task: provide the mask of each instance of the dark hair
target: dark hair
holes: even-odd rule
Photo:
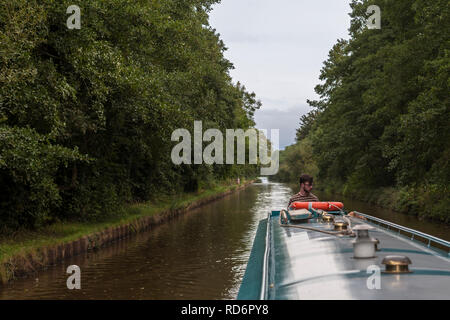
[[[313,184],[313,177],[307,174],[303,174],[302,176],[301,174],[299,181],[301,186],[302,183],[309,182],[311,184]]]

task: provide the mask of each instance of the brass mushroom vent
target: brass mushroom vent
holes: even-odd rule
[[[346,221],[342,220],[338,220],[334,222],[334,230],[338,231],[347,230],[348,224]]]
[[[333,222],[334,220],[334,216],[330,214],[323,214],[322,217],[322,221],[328,223]]]
[[[408,266],[412,263],[410,259],[408,257],[404,256],[400,256],[390,255],[392,256],[387,256],[382,260],[382,264],[386,265],[385,273],[392,273],[396,274],[401,273],[408,273],[412,272],[410,271]]]

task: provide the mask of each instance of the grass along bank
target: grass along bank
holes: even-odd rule
[[[420,186],[408,186],[401,188],[388,187],[380,188],[371,188],[360,183],[356,185],[349,183],[339,183],[335,181],[319,181],[317,188],[327,193],[336,194],[340,194],[350,198],[370,203],[385,208],[410,215],[416,216],[420,219],[426,219],[435,222],[450,224],[450,199],[448,196],[448,187],[431,184],[424,184]]]
[[[178,215],[225,196],[252,183],[252,180],[242,180],[239,186],[235,181],[227,180],[207,190],[201,190],[196,193],[183,194],[174,196],[161,196],[155,201],[124,206],[121,214],[97,223],[65,222],[56,223],[36,231],[30,231],[26,230],[17,232],[9,236],[1,236],[0,241],[0,283],[5,283],[16,278],[41,270],[71,256],[90,250],[97,249],[109,243],[148,229],[148,227],[162,223]]]

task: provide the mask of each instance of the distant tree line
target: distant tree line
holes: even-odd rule
[[[196,191],[217,181],[235,177],[255,176],[258,168],[254,165],[174,165],[170,158],[172,146],[171,133],[177,128],[193,129],[194,120],[202,120],[204,129],[250,128],[254,126],[253,115],[261,103],[239,83],[234,84],[229,74],[232,64],[224,57],[225,45],[208,22],[208,14],[217,0],[86,0],[76,3],[81,9],[81,30],[69,30],[66,24],[68,8],[74,0],[7,0],[0,3],[0,226],[4,228],[37,227],[57,221],[74,219],[86,221],[100,219],[115,213],[122,203],[151,200],[156,194]]]
[[[278,178],[284,180],[296,179],[298,172],[308,170],[305,165],[311,166],[316,165],[319,179],[325,183],[337,182],[342,185],[341,191],[351,194],[373,197],[374,190],[393,190],[397,208],[416,214],[427,216],[450,222],[450,200],[449,193],[450,171],[450,114],[449,107],[450,37],[450,6],[447,0],[384,0],[370,1],[352,0],[351,6],[350,40],[337,40],[324,64],[320,76],[321,83],[314,88],[320,97],[318,101],[307,101],[314,108],[309,114],[302,116],[297,134],[298,143],[281,154],[281,166]],[[366,10],[372,3],[381,7],[381,29],[370,30],[365,27],[367,17]],[[304,156],[305,150],[312,152],[312,160]],[[300,148],[309,145],[311,149]]]

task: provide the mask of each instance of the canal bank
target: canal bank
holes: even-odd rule
[[[181,299],[196,300],[235,299],[237,295],[247,265],[256,231],[260,220],[266,218],[269,208],[284,208],[293,191],[285,184],[269,183],[263,182],[256,182],[241,190],[180,215],[136,235],[110,244],[99,250],[90,250],[67,259],[33,276],[24,277],[0,286],[0,300],[22,299],[57,300],[115,299],[126,300],[174,300]],[[68,290],[66,283],[69,277],[66,272],[69,265],[78,265],[81,271],[81,290]]]
[[[35,277],[24,277],[0,286],[0,300],[11,299],[57,299],[72,300],[87,299],[164,300],[185,299],[189,300],[236,299],[246,269],[260,220],[267,218],[268,210],[278,210],[286,207],[290,197],[297,191],[298,186],[291,186],[262,179],[244,189],[180,215],[166,222],[138,234],[110,244],[99,250],[90,250],[67,259],[38,273]],[[418,221],[416,217],[399,213],[395,214],[369,204],[350,200],[337,195],[329,196],[317,192],[319,199],[343,201],[347,209],[354,209],[383,219],[387,216],[393,217],[393,222],[442,238],[450,234],[448,229],[441,229],[441,225],[432,224],[426,221]],[[69,290],[65,284],[69,276],[66,272],[69,265],[78,265],[81,271],[81,290]]]
[[[241,184],[229,183],[220,185],[212,189],[194,194],[187,194],[179,195],[175,198],[167,198],[156,204],[138,204],[127,206],[128,215],[99,223],[58,223],[38,232],[23,232],[6,239],[0,240],[0,283],[5,284],[12,280],[29,275],[35,274],[38,270],[43,270],[64,260],[88,251],[94,251],[106,246],[110,243],[124,239],[147,230],[154,226],[159,225],[192,210],[227,196],[252,184],[253,180],[239,182]]]
[[[389,187],[377,188],[372,188],[365,186],[355,187],[348,183],[340,183],[336,181],[321,181],[316,188],[327,194],[335,194],[340,195],[348,199],[353,199],[368,203],[387,209],[416,217],[420,220],[426,220],[435,223],[439,223],[450,227],[450,199],[448,196],[448,187],[426,184],[422,186],[412,187],[406,186],[402,188]]]

